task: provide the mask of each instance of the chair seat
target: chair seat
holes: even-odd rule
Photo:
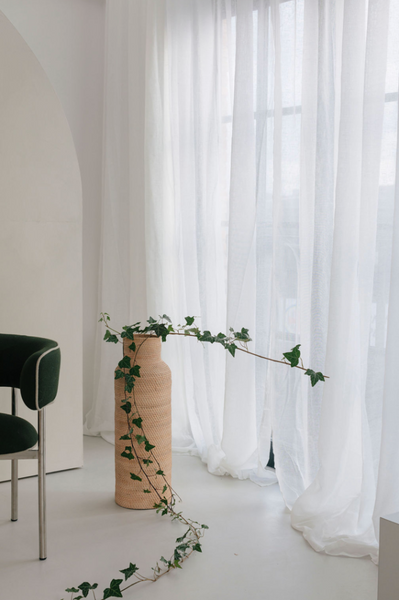
[[[23,451],[31,448],[38,442],[38,435],[34,426],[24,419],[8,414],[0,413],[0,455]]]

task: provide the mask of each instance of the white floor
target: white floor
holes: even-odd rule
[[[289,511],[285,507],[277,485],[261,488],[248,481],[240,481],[227,477],[221,478],[210,475],[201,461],[194,457],[174,455],[173,484],[183,499],[181,508],[186,516],[207,524],[210,528],[203,540],[203,554],[196,553],[183,565],[183,569],[171,572],[156,583],[139,584],[123,595],[125,599],[200,600],[377,600],[377,567],[368,559],[337,558],[318,554],[309,547],[300,534],[290,527]],[[143,573],[151,573],[150,568],[161,555],[168,557],[173,550],[174,539],[183,533],[182,527],[168,518],[156,515],[154,511],[131,511],[117,506],[113,499],[113,447],[99,438],[85,438],[85,465],[82,469],[47,475],[48,534],[48,560],[38,561],[36,478],[20,480],[20,501],[19,522],[9,522],[10,483],[0,483],[0,600],[69,600],[70,595],[64,592],[66,587],[76,586],[85,581],[98,582],[101,591],[115,578],[124,577],[118,573],[132,562],[138,564]]]

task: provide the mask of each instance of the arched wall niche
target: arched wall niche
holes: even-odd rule
[[[0,307],[0,332],[48,337],[57,340],[61,348],[62,361],[59,391],[56,402],[47,409],[47,472],[56,471],[82,466],[82,194],[78,162],[70,130],[61,105],[45,73],[31,50],[4,14],[0,10],[0,280],[1,284]],[[27,476],[36,473],[36,461],[20,461],[20,476]],[[0,388],[0,412],[10,412],[10,391]],[[19,401],[19,415],[36,424],[36,414],[28,409]],[[10,466],[8,461],[0,461],[0,480],[10,479]]]

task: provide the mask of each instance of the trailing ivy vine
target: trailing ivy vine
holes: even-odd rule
[[[91,584],[86,581],[77,586],[65,589],[70,595],[70,600],[80,600],[88,597],[91,591],[94,600],[106,600],[113,597],[122,598],[125,591],[138,584],[148,581],[154,582],[173,569],[181,569],[184,561],[194,552],[203,552],[200,541],[208,526],[183,516],[182,511],[176,511],[176,503],[181,500],[167,480],[154,452],[155,447],[145,435],[145,425],[137,407],[135,395],[135,382],[140,376],[140,366],[136,361],[141,347],[148,338],[136,345],[135,335],[144,335],[161,338],[164,343],[168,336],[175,335],[196,338],[199,342],[220,343],[234,358],[237,351],[270,361],[301,369],[310,379],[311,385],[315,386],[318,381],[325,381],[326,376],[303,366],[299,345],[284,353],[281,360],[273,359],[251,352],[248,348],[248,344],[251,340],[248,329],[242,328],[239,332],[230,327],[228,334],[220,333],[213,335],[209,330],[201,331],[195,322],[195,317],[186,317],[183,325],[173,326],[170,318],[165,314],[157,320],[150,317],[144,326],[140,322],[124,327],[120,333],[111,327],[109,313],[100,313],[100,320],[106,327],[104,341],[111,343],[123,343],[125,338],[130,341],[129,349],[136,353],[133,361],[127,354],[122,357],[115,372],[115,379],[124,379],[124,396],[120,408],[124,411],[126,418],[126,433],[120,439],[126,441],[125,449],[121,454],[127,461],[136,460],[139,466],[139,475],[130,473],[131,481],[146,482],[147,487],[142,492],[154,495],[154,510],[163,516],[167,515],[174,521],[180,522],[185,528],[184,534],[177,538],[175,547],[169,559],[161,556],[152,569],[152,575],[146,576],[141,574],[137,565],[130,562],[126,568],[120,570],[123,578],[112,579],[107,587],[102,591],[101,599],[97,599],[95,591],[98,587],[98,583]],[[163,479],[164,484],[161,493],[155,485],[154,477]],[[148,468],[150,464],[155,464],[157,469],[154,475],[149,474]],[[141,448],[140,452],[144,457],[137,452],[136,444]],[[134,579],[122,587],[130,578]]]

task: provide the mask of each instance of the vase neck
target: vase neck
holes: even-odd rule
[[[157,360],[161,360],[161,338],[144,334],[140,335],[135,335],[133,341],[136,346],[135,352],[128,347],[132,344],[132,340],[125,338],[123,343],[124,351],[124,355],[126,355],[137,360],[138,364],[142,361],[148,359]]]

